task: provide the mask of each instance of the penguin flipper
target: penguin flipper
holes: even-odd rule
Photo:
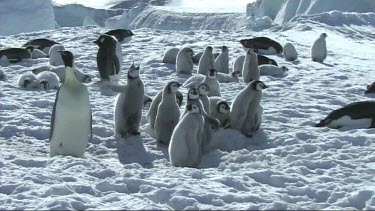
[[[60,88],[60,86],[57,91],[55,100],[52,112],[51,120],[50,129],[49,140],[51,140],[53,133],[55,121],[56,109],[56,107],[58,100]]]
[[[115,55],[113,58],[114,72],[115,70],[114,74],[116,75],[119,74],[120,70],[120,63],[119,58]]]

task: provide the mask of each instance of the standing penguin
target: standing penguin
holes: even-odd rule
[[[251,137],[253,132],[259,129],[260,125],[259,119],[260,120],[262,119],[258,116],[261,115],[262,109],[260,106],[260,101],[262,97],[262,90],[268,88],[263,82],[256,80],[251,82],[241,91],[237,94],[233,101],[231,109],[229,116],[229,126],[234,129],[237,129],[245,135]]]
[[[322,62],[326,59],[327,55],[326,39],[327,35],[326,33],[322,33],[318,39],[312,45],[310,53],[311,53],[311,57],[312,61],[318,62]]]
[[[221,128],[222,127],[226,126],[229,122],[229,118],[230,108],[229,104],[223,98],[219,97],[211,97],[209,98],[210,102],[210,106],[211,114],[212,117],[217,119],[220,123]]]
[[[202,83],[197,87],[198,89],[199,95],[199,99],[200,99],[203,105],[203,107],[206,113],[210,115],[211,114],[210,103],[208,96],[209,92],[210,94],[210,89],[208,85],[204,83]]]
[[[245,83],[248,83],[254,80],[259,80],[260,76],[260,72],[258,67],[258,63],[257,54],[255,53],[250,49],[249,49],[246,54],[244,63],[243,64],[242,73],[243,79]]]
[[[102,34],[94,43],[98,45],[99,49],[97,55],[97,65],[101,79],[102,80],[113,80],[115,81],[119,79],[120,70],[122,69],[122,54],[121,47],[120,43],[116,40],[116,38],[110,35]]]
[[[169,144],[172,133],[179,120],[180,114],[180,110],[178,105],[176,102],[176,93],[181,85],[180,83],[173,81],[167,84],[164,89],[162,95],[162,100],[159,105],[157,111],[154,128],[155,134],[158,141],[167,145]]]
[[[64,83],[58,89],[52,113],[50,135],[50,156],[60,155],[80,157],[83,157],[89,140],[91,140],[92,134],[92,117],[87,87],[78,81],[74,73],[73,60],[73,55],[69,50],[60,52],[66,68],[66,74]]]
[[[212,48],[211,46],[207,46],[205,49],[205,50],[199,61],[198,66],[198,73],[203,75],[207,75],[206,74],[209,70],[214,68],[214,57],[212,53]]]
[[[139,130],[142,114],[144,94],[144,85],[139,75],[139,66],[135,68],[134,64],[129,68],[128,73],[126,89],[121,93],[117,97],[115,102],[114,119],[114,125],[115,133],[118,133],[124,137],[125,137],[129,134],[134,135],[140,135]]]
[[[189,104],[185,107],[188,111],[187,115],[184,116],[176,126],[173,131],[170,144],[168,149],[170,161],[173,166],[182,167],[197,167],[201,161],[202,153],[202,130],[204,121],[199,106],[195,104]]]
[[[182,73],[191,75],[194,65],[192,60],[193,52],[191,48],[186,48],[188,47],[181,49],[178,53],[176,59],[176,70],[177,74]]]
[[[298,55],[298,54],[296,50],[296,49],[292,43],[288,42],[284,45],[283,52],[283,53],[285,60],[289,61],[293,61],[297,59]]]
[[[221,48],[221,52],[217,58],[215,59],[214,64],[214,69],[215,69],[220,73],[224,73],[229,74],[229,58],[228,47],[226,46],[222,46]]]
[[[59,44],[56,44],[52,46],[49,51],[49,61],[50,65],[55,66],[65,65],[64,64],[64,60],[63,62],[62,56],[60,52],[61,51],[65,51],[65,47],[63,45]]]

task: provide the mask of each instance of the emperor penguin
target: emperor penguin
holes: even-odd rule
[[[134,34],[131,30],[125,29],[115,29],[105,32],[104,34],[110,35],[115,37],[119,43],[124,44],[122,43],[127,43],[131,41],[132,37]]]
[[[31,46],[36,49],[41,50],[44,54],[49,55],[49,51],[52,46],[59,43],[49,39],[45,38],[37,38],[39,39],[34,39],[27,42],[23,45],[21,46],[27,48],[25,47]]]
[[[36,75],[37,80],[39,84],[39,88],[47,90],[52,89],[58,89],[59,87],[59,79],[57,75],[57,74],[54,73],[49,71],[45,71]]]
[[[214,57],[212,53],[213,48],[211,46],[207,46],[205,49],[205,50],[199,61],[198,66],[198,72],[196,72],[203,75],[207,75],[206,74],[210,69],[214,69]]]
[[[351,103],[341,108],[335,110],[330,113],[315,126],[318,127],[322,127],[326,126],[330,128],[337,129],[343,127],[353,126],[363,128],[375,128],[375,101],[362,101],[358,102]]]
[[[46,65],[42,65],[44,66],[40,66],[30,71],[37,75],[38,74],[45,71],[49,71],[54,73],[59,77],[59,81],[62,82],[66,81],[65,80],[65,67],[64,65],[56,66]],[[88,83],[92,81],[92,80],[91,76],[88,75],[75,68],[75,74],[78,80],[83,83]]]
[[[188,90],[187,97],[187,101],[186,105],[193,103],[195,103],[201,106],[202,108],[202,113],[205,113],[204,108],[202,103],[199,99],[199,91],[197,87],[192,87]],[[180,118],[181,120],[183,117],[188,111],[185,109]]]
[[[160,103],[162,99],[163,90],[159,91],[152,101],[147,114],[147,119],[152,129],[154,129],[155,121],[157,114],[157,110]],[[179,107],[181,107],[183,100],[183,96],[181,92],[177,90],[176,95],[176,101]]]
[[[205,51],[200,51],[202,52],[194,53],[194,56],[192,58],[194,64],[198,64],[200,59],[202,56],[204,52]],[[213,53],[214,59],[214,60],[218,57],[220,53],[216,52],[217,53]]]
[[[74,73],[73,54],[69,51],[62,51],[60,52],[66,68],[66,74],[64,83],[58,88],[52,113],[50,135],[50,156],[61,155],[79,157],[83,157],[89,140],[91,140],[92,134],[92,117],[87,87],[78,81]]]
[[[298,55],[297,51],[295,47],[291,42],[287,42],[284,46],[283,51],[283,53],[285,60],[289,61],[293,61],[297,60],[298,56]]]
[[[267,64],[263,64],[265,65],[261,65],[257,68],[259,68],[260,76],[266,75],[269,76],[281,76],[285,75],[285,74],[289,69],[287,67],[283,66],[278,66]]]
[[[258,52],[262,54],[281,54],[283,51],[283,47],[276,41],[270,38],[266,37],[256,37],[254,38],[248,39],[244,39],[240,40],[240,42],[245,50],[248,51],[249,49],[253,49],[255,51],[253,52]]]
[[[31,59],[31,57],[30,48],[8,48],[4,49],[1,49],[0,52],[0,61],[6,61],[12,63],[20,62],[24,60],[25,59]]]
[[[197,87],[199,94],[199,98],[203,105],[203,107],[206,113],[210,115],[211,113],[210,102],[208,96],[209,92],[210,94],[210,89],[208,85],[204,83],[202,83]]]
[[[115,132],[125,137],[129,135],[140,135],[139,129],[142,115],[144,95],[144,85],[140,77],[139,72],[139,66],[135,67],[133,62],[128,71],[127,83],[126,88],[123,92],[118,95],[115,102],[114,119],[114,128]]]
[[[154,126],[154,130],[157,140],[162,143],[168,145],[170,141],[172,133],[179,120],[180,114],[180,110],[178,105],[176,102],[176,93],[181,85],[180,83],[173,81],[167,84],[164,89],[162,95],[162,99],[157,109],[157,113]]]
[[[262,96],[262,90],[268,88],[264,83],[258,80],[254,80],[248,84],[245,88],[238,93],[234,99],[232,104],[229,116],[229,127],[235,129],[239,130],[241,132],[245,135],[251,137],[253,133],[259,129],[261,121],[261,117],[258,115],[262,115],[263,109],[260,105],[260,103]]]
[[[217,73],[218,81],[220,83],[229,83],[233,82],[238,83],[239,81],[239,72],[237,71],[229,74],[221,73]],[[183,87],[189,88],[198,86],[205,80],[206,76],[200,74],[196,74],[190,77],[184,82]]]
[[[204,83],[208,85],[210,91],[208,95],[209,97],[214,96],[221,96],[220,86],[218,80],[218,75],[216,70],[214,69],[210,69],[207,73],[205,78],[202,83]]]
[[[17,83],[20,87],[28,89],[37,88],[39,87],[38,81],[35,75],[31,73],[25,73],[20,76],[17,82]]]
[[[180,48],[174,47],[172,48],[170,48],[165,51],[163,57],[162,61],[163,63],[167,63],[176,64],[177,55],[180,50]]]
[[[232,72],[240,71],[240,75],[238,76],[242,77],[242,74],[243,64],[245,60],[245,55],[240,55],[242,56],[237,57],[234,62],[233,65]],[[278,63],[276,61],[265,56],[260,54],[257,54],[258,62],[258,66],[265,64],[269,64],[273,65],[278,66]]]
[[[202,149],[202,136],[204,120],[199,106],[195,104],[187,104],[186,108],[188,112],[179,122],[174,129],[171,137],[171,141],[169,145],[168,150],[170,161],[173,166],[180,167],[191,167],[195,168],[200,164],[203,150]]]
[[[227,101],[220,97],[210,97],[209,100],[210,100],[210,104],[211,116],[219,121],[221,127],[225,127],[229,122],[229,119],[230,107]]]
[[[191,48],[185,47],[186,48],[182,48],[178,53],[176,59],[176,70],[177,74],[183,73],[186,74],[191,75],[193,70],[194,65],[192,60],[193,52]]]
[[[313,44],[310,51],[312,61],[318,62],[322,62],[326,59],[327,55],[326,39],[327,35],[326,33],[322,33],[320,36]]]
[[[217,73],[222,73],[229,74],[229,58],[228,47],[226,46],[222,46],[221,48],[220,46],[221,52],[217,58],[215,59],[214,64],[214,69],[215,69],[219,72]]]
[[[50,48],[49,55],[49,64],[52,66],[57,66],[64,65],[64,62],[62,58],[62,53],[61,55],[60,51],[65,51],[65,47],[63,45],[59,44],[55,44]]]
[[[243,79],[245,83],[248,83],[254,80],[259,80],[260,76],[260,72],[258,67],[258,63],[257,54],[255,53],[250,49],[249,49],[246,54],[244,63],[243,64],[242,73]]]
[[[120,71],[122,68],[122,61],[123,57],[120,43],[116,39],[115,37],[110,35],[102,34],[94,43],[98,45],[99,49],[97,53],[97,65],[101,79],[102,80],[106,80],[115,81],[119,80]]]

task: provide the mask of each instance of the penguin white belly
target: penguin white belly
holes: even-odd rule
[[[47,58],[47,55],[41,51],[37,49],[34,49],[31,54],[32,55],[32,59],[45,58]]]
[[[368,128],[370,127],[372,122],[372,118],[353,119],[350,116],[346,115],[336,120],[332,120],[327,126],[331,128],[349,127]]]
[[[239,75],[241,78],[242,74],[243,65],[245,58],[245,56],[239,56],[239,58],[238,56],[233,64],[233,71],[231,72],[236,72],[237,70],[240,74]]]
[[[115,131],[116,133],[120,133],[121,131],[125,126],[123,123],[125,122],[123,120],[122,122],[123,112],[122,105],[124,105],[125,101],[125,95],[124,93],[120,93],[116,98],[115,103],[115,108],[114,123]]]
[[[50,150],[51,156],[58,155],[68,155],[78,157],[83,157],[91,134],[91,113],[87,90],[81,94],[74,97],[64,93],[64,90],[60,90],[55,110],[55,115],[53,131],[52,132]]]
[[[121,43],[127,43],[131,41],[132,40],[132,36],[127,36],[129,37],[125,37],[122,41]]]
[[[258,66],[260,74],[260,76],[268,75],[269,76],[281,76],[285,74],[285,71],[280,67],[268,64],[264,64],[266,65],[262,65]]]
[[[274,47],[270,47],[267,49],[258,49],[258,53],[263,54],[269,55],[276,54],[277,54],[277,52],[275,48]]]

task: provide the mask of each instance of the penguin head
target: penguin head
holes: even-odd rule
[[[230,108],[229,104],[225,101],[219,101],[217,104],[217,112],[222,114],[226,114],[229,113],[230,109]]]
[[[286,66],[281,66],[282,70],[285,72],[289,70]]]
[[[180,107],[181,107],[183,100],[183,96],[181,92],[177,91],[176,94],[176,101],[179,106]]]
[[[65,67],[69,67],[73,68],[73,63],[74,59],[73,54],[69,51],[65,51],[65,50],[63,51],[59,51],[61,55],[62,60],[63,60]]]
[[[265,89],[269,87],[265,85],[262,81],[256,80],[257,81],[253,81],[249,84],[251,84],[253,89],[257,91],[263,91],[261,90]]]
[[[192,104],[188,104],[186,107],[186,109],[187,109],[189,113],[202,113],[199,111],[201,111],[198,105],[193,103]]]
[[[213,48],[211,46],[207,46],[205,50],[211,52],[213,51]]]
[[[171,81],[173,82],[169,82],[167,85],[168,93],[177,93],[178,89],[182,84],[178,83],[179,82]]]
[[[223,52],[227,52],[228,51],[228,47],[226,46],[221,46],[220,48]]]
[[[190,88],[188,92],[188,100],[192,100],[199,99],[199,92],[198,88],[192,87],[194,88]]]
[[[111,45],[109,44],[113,42],[114,44],[115,42],[114,43],[115,39],[113,36],[105,34],[101,34],[103,35],[100,35],[98,39],[96,41],[92,42],[96,44],[100,47]]]
[[[49,84],[47,80],[43,80],[39,82],[39,88],[47,90],[48,88],[49,90]]]
[[[140,74],[139,72],[140,66],[135,67],[137,66],[134,65],[134,61],[133,63],[129,69],[128,72],[128,79],[133,79],[138,78]]]
[[[211,70],[207,71],[207,77],[211,79],[216,79],[217,77],[217,71],[214,69],[209,69]]]
[[[243,39],[239,41],[244,47],[246,44],[246,39]]]
[[[323,33],[320,35],[320,38],[326,39],[325,38],[329,36],[325,33]]]
[[[199,95],[203,95],[205,96],[209,94],[210,89],[208,85],[204,83],[203,83],[199,85],[198,88]]]
[[[184,50],[183,51],[192,57],[193,57],[194,54],[192,49],[187,47],[182,49]]]

